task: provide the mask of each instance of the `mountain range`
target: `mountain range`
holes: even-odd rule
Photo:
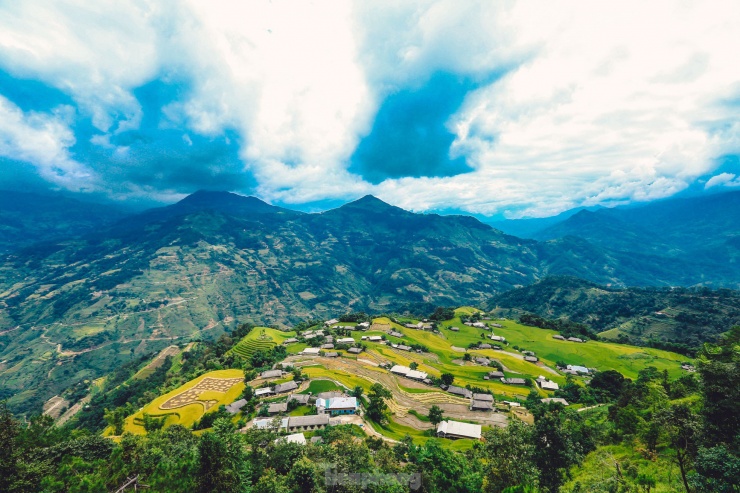
[[[426,312],[436,306],[471,305],[486,306],[494,295],[532,284],[549,276],[572,276],[613,287],[696,285],[736,288],[740,285],[737,242],[740,234],[736,210],[722,204],[736,204],[738,193],[715,197],[712,207],[682,203],[675,214],[658,211],[666,205],[646,205],[641,212],[581,211],[539,232],[541,240],[517,238],[467,216],[411,213],[369,195],[331,211],[309,214],[272,206],[258,199],[224,192],[202,191],[172,205],[123,216],[119,211],[99,208],[92,217],[70,215],[67,234],[60,228],[40,229],[6,253],[0,262],[0,377],[6,382],[1,390],[18,401],[32,402],[81,380],[92,379],[130,359],[180,341],[215,337],[245,320],[283,327],[311,317],[328,318],[351,311],[383,312],[406,311]]]

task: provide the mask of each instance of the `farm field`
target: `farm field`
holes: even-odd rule
[[[145,434],[142,422],[144,412],[155,418],[166,417],[165,426],[176,424],[189,428],[208,411],[217,409],[221,404],[226,405],[236,400],[244,389],[243,379],[244,375],[242,370],[229,369],[231,370],[218,370],[206,373],[174,390],[157,398],[134,414],[125,419],[124,430],[136,434]]]
[[[229,351],[245,359],[249,359],[253,353],[259,350],[268,350],[281,343],[286,339],[295,335],[295,332],[285,332],[265,327],[255,327],[234,347]]]

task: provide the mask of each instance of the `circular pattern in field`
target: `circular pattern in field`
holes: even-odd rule
[[[211,399],[214,392],[222,394],[227,392],[233,386],[242,381],[242,378],[218,378],[206,377],[197,384],[189,389],[172,397],[158,407],[161,409],[168,410],[178,408],[196,403],[203,405],[206,411],[219,401]],[[201,395],[205,395],[206,399],[200,399]]]

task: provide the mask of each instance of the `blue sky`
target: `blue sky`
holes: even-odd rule
[[[0,189],[51,189],[120,202],[171,202],[201,188],[255,195],[274,204],[315,211],[370,193],[409,210],[471,213],[484,216],[527,217],[549,216],[574,207],[644,202],[680,194],[740,188],[740,65],[736,61],[740,5],[735,1],[582,3],[574,2],[288,2],[124,1],[102,4],[70,0],[66,2],[7,2],[0,6]]]

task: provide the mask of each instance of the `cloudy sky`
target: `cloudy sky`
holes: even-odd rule
[[[464,1],[409,2],[355,1],[73,1],[0,2],[0,188],[53,189],[122,201],[149,200],[171,202],[199,189],[230,190],[294,208],[317,210],[369,194],[414,211],[457,211],[505,217],[548,216],[576,206],[607,205],[649,201],[691,191],[740,189],[740,2],[703,0],[594,2]]]

